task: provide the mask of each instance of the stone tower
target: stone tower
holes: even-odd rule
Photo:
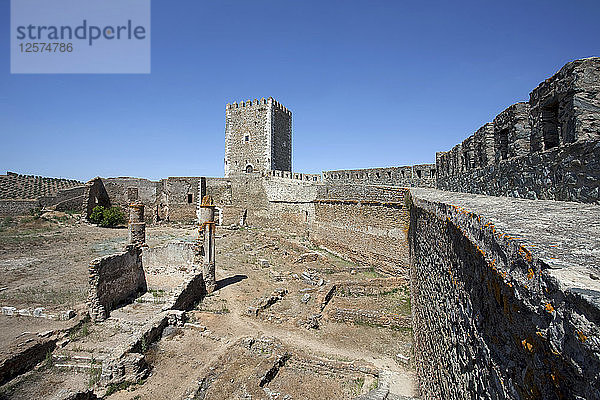
[[[226,105],[225,160],[225,177],[254,173],[263,173],[270,170],[291,171],[292,149],[292,115],[290,111],[272,98],[230,104]]]

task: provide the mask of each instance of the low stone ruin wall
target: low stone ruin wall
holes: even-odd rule
[[[56,338],[45,338],[29,332],[24,332],[21,338],[0,351],[0,387],[15,377],[30,370],[37,364],[42,361],[47,357],[48,353],[54,350],[56,343]]]
[[[423,399],[584,399],[600,398],[600,291],[597,248],[599,207],[577,203],[525,200],[471,195],[420,189],[412,191],[410,237],[411,255],[412,305],[416,370]],[[577,236],[573,237],[574,231],[565,226],[577,226]]]
[[[373,310],[350,309],[334,308],[327,312],[328,319],[338,322],[352,323],[357,324],[362,324],[385,327],[394,329],[411,328],[411,322],[410,317],[400,315],[385,313]]]
[[[92,261],[89,267],[89,284],[88,307],[91,319],[96,322],[106,319],[109,313],[114,307],[141,292],[145,292],[147,288],[145,275],[142,265],[142,251],[139,247],[130,245],[124,252],[96,259]]]
[[[154,288],[166,289],[170,291],[172,295],[165,305],[164,309],[183,310],[188,310],[199,301],[203,299],[207,292],[203,275],[200,266],[193,263],[197,246],[193,243],[181,241],[175,241],[162,246],[143,248],[142,253],[143,266],[146,274],[147,284],[150,289]]]
[[[336,295],[341,296],[370,296],[386,294],[407,286],[408,282],[402,278],[373,278],[368,280],[348,281],[335,282],[336,290]]]
[[[162,246],[150,247],[144,247],[142,250],[142,256],[144,268],[147,271],[154,271],[157,273],[166,273],[179,267],[185,267],[190,268],[194,261],[194,244],[188,242],[178,241],[168,243]]]
[[[10,216],[29,215],[32,210],[40,206],[39,200],[27,200],[5,199],[0,199],[0,216]]]

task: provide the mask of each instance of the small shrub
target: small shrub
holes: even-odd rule
[[[52,355],[52,351],[48,350],[50,351],[47,351],[45,359],[42,365],[42,370],[44,370],[51,369],[54,365],[54,361]]]
[[[86,337],[89,333],[89,322],[85,322],[78,328],[80,329],[72,330],[69,334],[69,338],[72,342],[78,339]]]
[[[122,211],[117,207],[111,207],[104,210],[103,215],[103,219],[99,226],[106,227],[114,227],[125,223],[126,221],[125,217]]]
[[[102,368],[96,365],[96,364],[93,359],[90,365],[88,380],[88,388],[92,388],[99,382],[101,378]]]
[[[124,224],[126,221],[125,217],[123,213],[118,207],[114,207],[106,208],[101,205],[94,207],[90,216],[89,221],[102,227],[115,227],[119,225]]]
[[[99,205],[95,207],[94,208],[89,218],[89,221],[95,224],[99,224],[102,222],[104,215],[105,208]]]

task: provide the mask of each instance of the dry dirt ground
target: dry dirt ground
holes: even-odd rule
[[[248,228],[237,230],[219,228],[217,232],[217,270],[218,290],[187,314],[189,323],[183,328],[165,330],[163,338],[146,350],[146,357],[152,369],[146,380],[109,388],[107,399],[352,399],[384,383],[396,396],[415,396],[413,373],[405,361],[411,352],[412,331],[409,326],[388,326],[359,319],[345,322],[333,320],[331,311],[337,309],[371,311],[408,318],[411,312],[407,285],[399,285],[376,295],[335,295],[323,309],[325,295],[335,283],[350,281],[357,285],[382,276],[367,266],[358,266],[311,244],[305,237],[274,230]],[[3,221],[0,232],[0,306],[43,307],[57,312],[70,308],[84,314],[87,291],[87,265],[93,258],[120,250],[126,241],[127,230],[98,228],[82,222],[76,217],[68,216],[62,219]],[[92,372],[76,372],[59,368],[49,362],[1,387],[0,398],[53,397],[57,387],[92,388],[96,381]],[[24,331],[34,332],[60,328],[64,322],[28,317],[0,317],[0,346],[6,346]],[[173,240],[194,240],[197,232],[193,226],[149,226],[147,230],[148,245],[153,246]],[[97,334],[93,327],[72,335],[70,346],[76,346],[81,336]]]

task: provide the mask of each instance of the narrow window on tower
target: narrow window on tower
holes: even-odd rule
[[[501,160],[505,160],[508,159],[508,135],[509,131],[508,129],[504,129],[499,132],[498,142],[500,158]]]
[[[191,204],[193,201],[193,194],[189,193],[187,195],[187,200],[188,204]]]
[[[249,142],[249,134],[246,134],[244,138],[244,142],[247,143]]]
[[[560,130],[561,128],[559,120],[559,108],[558,101],[547,105],[542,108],[542,123],[544,147],[545,150],[559,146]]]

